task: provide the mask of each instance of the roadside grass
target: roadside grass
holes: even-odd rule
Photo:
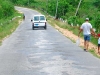
[[[96,50],[90,49],[89,52],[94,56],[100,59],[100,55],[99,55],[94,51]],[[79,46],[83,49],[84,49],[83,46]]]
[[[10,17],[6,19],[2,19],[1,21],[3,24],[4,25],[0,25],[0,44],[2,44],[2,40],[9,36],[12,32],[13,33],[18,26],[19,25],[19,21],[23,20],[22,19],[21,13],[16,13],[12,16],[14,17],[18,17],[16,18],[10,22],[7,21],[11,20],[12,17]],[[19,17],[16,16],[21,16]],[[5,21],[7,22],[4,22]]]
[[[94,56],[100,59],[100,56],[94,51],[96,50],[89,50],[90,53]]]

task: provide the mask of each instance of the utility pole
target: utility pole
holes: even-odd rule
[[[80,5],[82,1],[83,0],[80,0],[80,1],[76,10],[75,16],[76,16],[79,9]]]
[[[57,18],[57,14],[58,4],[58,0],[57,1],[56,8],[55,19]]]

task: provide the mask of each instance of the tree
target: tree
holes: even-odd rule
[[[64,16],[65,16],[66,12],[68,12],[69,8],[69,5],[66,0],[62,0],[64,1],[59,1],[58,12],[57,16],[59,17]]]
[[[96,8],[98,8],[99,12],[100,10],[100,0],[97,0],[93,3]]]
[[[99,14],[95,16],[95,23],[94,27],[96,28],[96,32],[100,32],[100,14]]]
[[[0,7],[0,18],[4,18],[10,16],[14,13],[15,10],[13,4],[12,3],[8,1],[4,1],[0,0],[0,4],[1,2]]]
[[[50,1],[49,0],[48,6],[48,10],[47,8],[48,13],[54,16],[56,11],[56,1],[54,0]]]
[[[28,5],[32,3],[33,2],[35,1],[33,0],[8,0],[15,4],[22,5]]]

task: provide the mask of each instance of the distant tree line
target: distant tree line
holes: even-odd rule
[[[54,16],[55,16],[57,4],[57,1],[58,1],[58,6],[57,11],[56,18],[62,18],[63,20],[67,20],[69,24],[73,23],[73,25],[77,25],[77,24],[81,25],[84,21],[86,17],[89,17],[92,24],[95,29],[96,27],[96,32],[100,32],[100,0],[82,0],[81,4],[80,5],[79,9],[76,15],[75,16],[76,10],[77,8],[80,0],[48,0],[44,0],[47,2],[43,4],[41,3],[42,4],[40,8],[41,8],[51,15]],[[43,6],[44,5],[46,6]]]
[[[34,0],[8,0],[10,1],[16,5],[21,5],[26,6],[31,4],[34,3]]]
[[[14,9],[13,4],[16,5],[26,6],[40,9],[45,12],[53,16],[55,16],[56,13],[56,19],[61,18],[64,20],[68,20],[66,21],[70,24],[73,23],[73,25],[77,25],[77,24],[81,25],[84,21],[85,18],[88,17],[89,17],[92,24],[95,29],[96,27],[96,31],[99,32],[100,30],[100,0],[82,0],[81,4],[80,5],[79,9],[75,17],[75,13],[80,0],[5,0],[5,1],[0,0],[3,3],[0,3],[0,10],[3,10],[1,11],[0,12],[0,14],[3,14],[1,15],[0,16],[8,16],[12,14],[13,14]],[[58,9],[57,6],[57,1],[58,1]],[[56,11],[56,7],[57,9],[57,14]],[[13,3],[9,3],[9,1],[11,2]]]
[[[81,25],[84,21],[86,17],[89,17],[92,24],[95,29],[96,27],[96,32],[100,32],[100,0],[82,0],[81,4],[80,5],[79,9],[76,15],[75,16],[76,10],[77,8],[80,0],[52,0],[48,0],[48,6],[47,4],[45,9],[45,7],[41,7],[44,9],[50,14],[54,16],[55,16],[56,11],[57,1],[59,1],[58,2],[57,17],[55,18],[62,18],[63,20],[67,20],[69,24],[73,23],[73,25],[77,25],[77,24]]]

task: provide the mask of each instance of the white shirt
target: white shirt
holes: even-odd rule
[[[99,45],[100,43],[100,38],[99,36],[98,43]]]
[[[92,25],[88,22],[86,22],[82,24],[81,29],[83,29],[83,34],[86,35],[87,35],[91,34],[90,29],[91,31]]]

